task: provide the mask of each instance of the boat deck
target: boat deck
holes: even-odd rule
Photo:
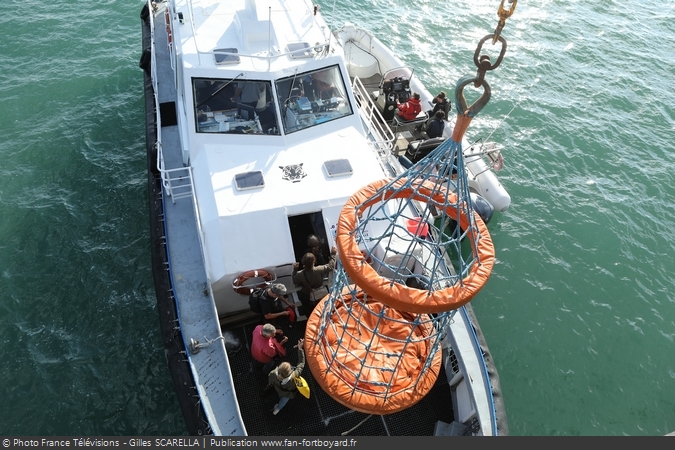
[[[250,436],[338,436],[356,426],[369,416],[362,413],[351,410],[336,402],[323,391],[314,380],[307,365],[302,374],[310,386],[311,394],[309,399],[299,396],[292,400],[275,417],[271,412],[278,399],[277,393],[273,392],[265,398],[261,398],[261,393],[267,384],[267,377],[250,355],[250,342],[255,323],[222,330],[224,334],[230,334],[242,345],[235,350],[229,351],[229,360],[241,413]],[[451,391],[443,370],[441,375],[431,392],[413,407],[398,413],[385,416],[371,417],[351,432],[350,436],[423,435],[433,436],[436,422],[440,420],[448,424],[453,422]],[[284,330],[289,339],[287,360],[293,365],[297,363],[297,350],[290,345],[304,335],[305,322],[300,322]]]

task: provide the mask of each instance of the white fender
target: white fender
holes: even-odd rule
[[[469,186],[488,201],[493,206],[496,211],[504,212],[509,208],[511,200],[510,196],[501,184],[495,174],[487,165],[482,157],[478,156],[466,156],[465,152],[465,165],[468,172]]]

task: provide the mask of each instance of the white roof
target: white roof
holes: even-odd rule
[[[176,0],[176,14],[182,13],[184,22],[173,30],[173,39],[183,67],[183,93],[186,103],[186,146],[189,152],[203,236],[207,271],[211,282],[248,270],[293,263],[295,259],[288,220],[289,216],[321,211],[326,221],[334,224],[344,202],[362,186],[385,177],[376,152],[370,147],[352,93],[347,95],[353,114],[286,135],[242,135],[192,132],[195,126],[192,109],[192,77],[232,79],[273,80],[338,63],[346,84],[348,80],[339,45],[331,45],[329,53],[322,51],[330,36],[330,29],[319,15],[315,17],[311,1],[241,0],[220,3],[209,0]],[[237,190],[234,184],[234,175],[260,170],[266,186],[248,190]],[[323,168],[324,162],[337,159],[348,159],[353,171],[350,175],[329,177]],[[214,49],[236,48],[240,57],[237,63],[218,65],[213,54]],[[303,43],[320,50],[307,58],[295,58],[288,54],[288,45]],[[305,176],[294,182],[283,178],[282,167],[299,165]]]
[[[294,135],[313,133],[325,133],[321,125],[286,137],[270,136],[265,140],[284,142],[288,145],[237,147],[212,144],[205,146],[192,163],[199,208],[206,241],[207,262],[212,280],[218,280],[224,275],[267,266],[293,263],[295,259],[289,230],[288,217],[296,215],[325,210],[324,218],[332,223],[336,223],[338,213],[345,201],[361,187],[384,176],[376,155],[357,128],[351,127],[328,133],[319,140],[292,142]],[[235,187],[234,178],[236,174],[258,170],[263,173],[265,187],[240,191]],[[354,172],[350,175],[329,177],[324,168],[324,162],[337,159],[347,159]],[[285,179],[281,166],[300,165],[305,176],[296,181]],[[237,139],[257,139],[250,136],[242,136]],[[274,256],[265,251],[274,248]],[[227,238],[235,233],[238,239]]]
[[[184,54],[183,65],[187,70],[200,67],[217,68],[212,52],[217,49],[236,48],[239,54],[256,55],[262,59],[241,58],[240,64],[236,65],[236,70],[245,72],[276,71],[289,66],[288,58],[271,59],[269,66],[266,57],[286,53],[288,44],[305,42],[311,46],[326,43],[330,35],[330,29],[320,16],[314,16],[311,2],[296,1],[287,3],[279,0],[234,0],[220,3],[210,0],[176,0],[176,11],[183,13],[184,23],[174,30],[174,38],[180,47],[180,53]],[[232,70],[230,66],[220,66],[221,71]],[[276,20],[274,16],[283,16]]]

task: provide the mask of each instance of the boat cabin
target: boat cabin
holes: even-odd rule
[[[203,257],[218,313],[225,314],[248,309],[247,296],[232,287],[235,280],[250,270],[264,270],[292,290],[294,286],[291,279],[293,263],[301,259],[309,234],[321,237],[326,253],[332,244],[331,229],[336,224],[342,205],[360,187],[385,176],[378,148],[357,111],[358,104],[353,91],[343,55],[322,18],[308,11],[271,9],[266,2],[244,0],[232,4],[218,3],[212,10],[202,2],[191,2],[191,13],[178,22],[168,21],[171,31],[170,55],[176,68],[177,113],[181,146],[182,165],[189,168],[201,233]],[[273,20],[279,14],[298,15],[292,20]],[[271,280],[251,280],[252,285]]]
[[[354,114],[338,64],[316,70],[296,73],[291,76],[270,80],[196,78],[192,79],[196,133],[255,134],[275,135],[289,134],[343,117]]]

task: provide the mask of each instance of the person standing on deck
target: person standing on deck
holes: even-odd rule
[[[315,258],[315,265],[317,266],[322,265],[327,263],[328,258],[325,257],[322,247],[322,242],[318,236],[314,234],[308,236],[307,241],[307,247],[303,254],[310,253],[314,254]],[[302,261],[300,261],[300,269],[304,268]]]
[[[313,253],[308,252],[302,257],[303,269],[298,271],[300,264],[295,262],[292,278],[296,286],[302,286],[300,291],[298,291],[298,296],[303,306],[305,316],[308,316],[316,305],[315,299],[312,299],[312,290],[320,288],[324,285],[324,277],[328,276],[335,268],[337,251],[334,246],[331,250],[331,257],[329,263],[324,265],[315,266],[316,258]]]
[[[294,310],[294,305],[289,301],[287,300],[285,296],[287,292],[285,285],[279,283],[275,283],[265,290],[265,291],[260,298],[259,302],[262,314],[264,319],[277,322],[283,319],[287,319],[290,321],[294,321],[289,318],[291,314],[287,308],[290,307]]]
[[[286,355],[286,350],[284,346],[288,340],[288,336],[284,336],[280,343],[275,336],[284,334],[281,329],[276,329],[274,325],[267,323],[263,325],[259,325],[254,329],[252,337],[251,350],[252,357],[257,361],[263,364],[263,373],[267,374],[271,371],[278,359]]]
[[[296,397],[298,393],[294,378],[301,375],[305,364],[304,343],[304,339],[299,339],[297,344],[298,352],[298,365],[294,368],[287,362],[283,362],[275,369],[270,372],[268,378],[269,385],[273,386],[279,397],[279,402],[274,407],[272,414],[277,415],[282,408],[286,405],[289,400]]]

